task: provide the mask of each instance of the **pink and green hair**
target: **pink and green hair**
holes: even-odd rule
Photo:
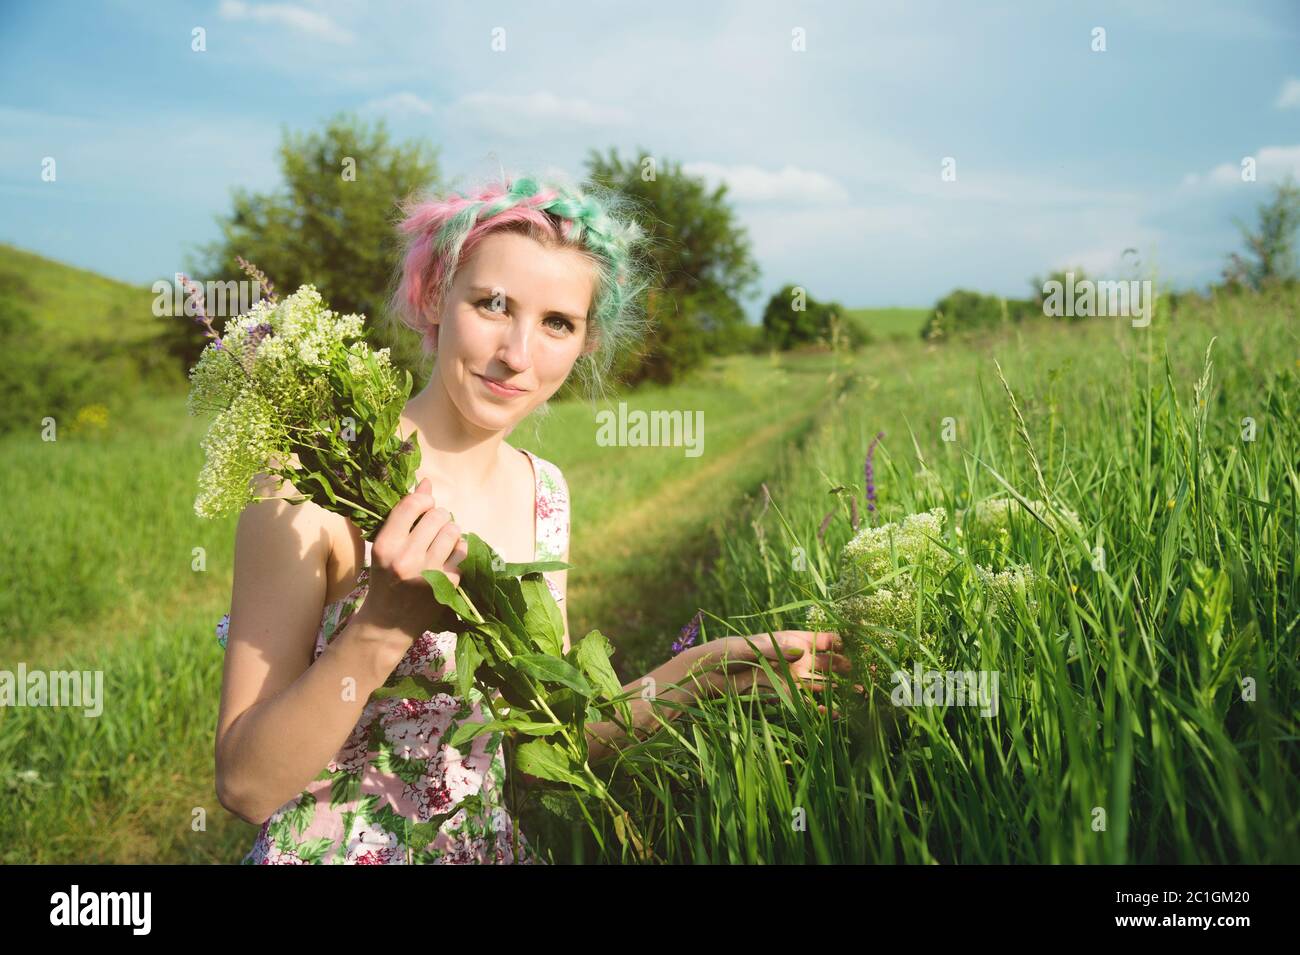
[[[404,245],[389,310],[407,326],[421,334],[424,355],[433,354],[436,328],[428,322],[428,315],[439,311],[451,289],[457,269],[487,235],[501,231],[520,232],[548,245],[577,249],[592,262],[596,282],[588,322],[589,344],[573,369],[591,397],[601,390],[616,357],[640,339],[646,327],[641,295],[652,286],[651,269],[642,251],[648,236],[625,211],[632,203],[622,194],[592,184],[580,190],[565,182],[546,181],[526,176],[491,183],[472,196],[458,191],[407,200],[398,229]]]

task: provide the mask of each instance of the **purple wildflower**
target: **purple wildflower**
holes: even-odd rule
[[[879,440],[884,437],[884,431],[878,433],[870,445],[865,459],[864,470],[867,506],[868,512],[873,514],[876,510],[876,490],[874,479],[873,454]]]
[[[195,317],[195,322],[204,326],[206,336],[214,339],[216,348],[222,348],[223,344],[210,319],[206,314],[203,301],[202,288],[182,273],[178,273],[181,284],[189,294],[189,298],[194,302],[198,313]]]
[[[672,644],[672,653],[675,655],[680,653],[688,647],[694,645],[695,640],[699,633],[702,611],[697,611],[690,621],[680,632],[679,638]]]
[[[238,263],[245,272],[258,283],[259,287],[265,289],[268,302],[273,306],[277,304],[277,299],[272,284],[263,272],[250,262],[237,254],[236,258]]]
[[[251,348],[255,350],[260,343],[273,332],[273,328],[270,323],[262,322],[252,327],[249,331],[248,338]]]
[[[221,617],[216,627],[216,634],[220,645],[224,648],[227,644],[230,615],[227,613]]]

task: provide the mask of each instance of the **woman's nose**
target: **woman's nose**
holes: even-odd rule
[[[503,362],[515,371],[525,371],[531,364],[530,357],[531,329],[527,322],[515,321],[510,324],[510,328],[506,332],[506,338],[498,355]]]

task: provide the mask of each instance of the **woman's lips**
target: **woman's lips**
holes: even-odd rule
[[[513,397],[524,394],[525,390],[504,385],[481,374],[476,374],[494,394],[504,397]]]

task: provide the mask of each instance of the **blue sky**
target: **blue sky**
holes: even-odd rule
[[[1075,263],[1100,274],[1122,275],[1126,247],[1182,288],[1215,280],[1227,252],[1241,246],[1234,216],[1254,224],[1255,208],[1288,170],[1300,177],[1300,4],[1289,2],[786,3],[378,2],[211,0],[180,2],[6,0],[0,14],[0,239],[127,281],[149,283],[188,266],[193,247],[216,236],[215,215],[229,210],[231,187],[271,191],[279,182],[275,153],[283,129],[312,129],[341,109],[387,119],[396,137],[429,139],[452,185],[493,173],[559,167],[579,176],[590,147],[631,157],[642,146],[713,182],[725,181],[762,271],[761,295],[745,303],[753,316],[770,293],[789,281],[847,305],[928,305],[956,286],[1024,297],[1030,276]],[[1241,182],[1242,157],[1256,158],[1257,182]],[[56,158],[56,182],[41,179],[43,158]],[[956,181],[941,181],[943,158],[955,158]],[[206,31],[206,52],[190,49],[195,26]],[[1105,29],[1105,52],[1091,50],[1095,27]],[[505,50],[492,51],[493,28],[504,28]],[[791,49],[796,28],[806,37],[805,50]]]

